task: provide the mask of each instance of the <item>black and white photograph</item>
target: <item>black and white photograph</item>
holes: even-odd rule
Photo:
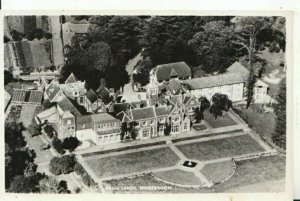
[[[164,194],[247,193],[284,193],[287,189],[287,126],[287,87],[289,66],[287,60],[287,17],[283,15],[237,15],[233,13],[226,15],[70,15],[8,15],[3,16],[4,80],[5,115],[4,119],[5,167],[5,193],[62,194]]]

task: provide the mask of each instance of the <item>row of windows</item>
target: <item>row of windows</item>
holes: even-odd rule
[[[106,129],[114,127],[118,126],[117,125],[117,123],[115,122],[111,123],[101,124],[97,125],[98,130],[99,129]]]
[[[118,134],[116,135],[112,135],[108,136],[100,137],[97,139],[97,143],[102,143],[115,142],[120,140],[120,135]]]
[[[154,120],[149,120],[151,121],[147,120],[149,121],[143,121],[139,122],[139,125],[140,127],[145,126],[153,125],[154,124]]]

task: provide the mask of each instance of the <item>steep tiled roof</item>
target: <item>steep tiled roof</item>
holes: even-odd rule
[[[184,83],[188,85],[191,90],[206,88],[228,85],[232,84],[241,83],[245,82],[243,78],[240,73],[227,73],[225,74],[208,77],[197,78],[181,81]]]
[[[92,103],[94,103],[98,98],[97,94],[91,89],[87,91],[85,95],[86,95],[87,99]]]
[[[173,94],[177,94],[182,88],[182,86],[177,80],[173,79],[171,79],[167,85],[167,89],[171,91]]]
[[[21,102],[34,103],[38,103],[40,104],[42,100],[43,96],[43,92],[38,90],[29,90],[17,89],[13,89],[12,100],[12,102]]]
[[[158,117],[162,116],[166,116],[170,114],[170,109],[168,107],[164,106],[162,107],[157,107],[155,108],[156,116]]]
[[[50,83],[50,84],[46,90],[46,92],[50,100],[52,100],[57,94],[60,90],[60,89],[56,84],[52,83]]]
[[[128,115],[124,112],[123,111],[119,113],[115,116],[122,122],[130,122],[131,120]]]
[[[144,107],[146,108],[142,108],[134,109],[130,110],[130,112],[132,120],[140,120],[144,119],[155,118],[155,111],[153,107]]]
[[[120,121],[109,114],[107,113],[100,113],[98,114],[86,115],[82,116],[78,116],[76,119],[76,123],[86,123],[91,122],[95,123],[102,122],[113,122]]]
[[[235,61],[237,62],[234,62],[231,66],[226,69],[227,72],[232,73],[240,73],[242,76],[245,82],[247,81],[249,77],[249,73],[250,73],[248,69],[239,62]]]
[[[59,86],[63,92],[64,92],[67,97],[74,97],[74,92],[76,92],[80,95],[78,96],[84,96],[86,92],[86,90],[83,82],[76,82],[74,83],[60,84]]]
[[[182,95],[174,95],[170,97],[170,101],[175,105],[181,105],[182,103]]]
[[[159,65],[155,67],[156,69],[156,76],[158,81],[168,80],[172,77],[170,76],[177,74],[179,78],[183,78],[191,76],[191,71],[189,66],[184,62],[178,62],[176,63],[172,63]]]
[[[69,111],[75,116],[81,116],[82,114],[71,101],[72,100],[70,100],[66,97],[64,98],[59,102],[56,104],[64,111]]]

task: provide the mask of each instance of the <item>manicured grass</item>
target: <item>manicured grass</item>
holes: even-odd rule
[[[150,150],[137,152],[108,157],[96,159],[87,159],[86,161],[95,172],[97,176],[102,177],[113,176],[121,174],[132,173],[137,171],[138,172],[146,170],[150,170],[156,168],[172,166],[176,164],[179,160],[178,156],[169,148],[164,148]]]
[[[237,168],[235,173],[232,178],[225,182],[215,187],[217,192],[225,192],[230,189],[246,185],[255,184],[259,185],[260,182],[279,180],[285,179],[285,164],[286,158],[282,156],[269,156],[267,157],[263,157],[255,159],[240,161],[236,161]]]
[[[261,151],[265,150],[255,141],[248,135],[241,135],[243,136],[231,137],[226,138],[207,141],[199,142],[188,144],[181,145],[177,145],[178,149],[183,152],[184,155],[191,159],[196,159],[201,161],[227,157],[233,157],[238,155],[252,153]]]
[[[267,113],[262,113],[261,114],[256,105],[252,105],[247,109],[246,110],[244,106],[235,106],[234,110],[241,118],[245,120],[246,123],[248,123],[249,127],[255,130],[260,136],[264,138],[269,142],[271,142],[271,136],[274,130],[275,126],[275,115],[273,112]]]
[[[236,125],[237,123],[227,114],[226,113],[222,119],[222,117],[218,117],[216,120],[211,113],[207,110],[205,111],[204,112],[204,120],[214,128],[217,128],[227,126]]]
[[[205,165],[203,169],[201,169],[201,172],[206,176],[209,181],[213,181],[215,183],[219,182],[226,178],[230,176],[230,175],[233,171],[233,165],[231,160],[228,160],[228,161],[213,163]]]
[[[179,169],[175,169],[173,170],[158,172],[154,173],[154,175],[166,181],[171,182],[176,184],[189,185],[201,185],[202,183],[195,175],[194,173],[185,171]]]
[[[37,109],[37,106],[31,105],[23,105],[22,108],[20,117],[20,121],[23,122],[24,126],[27,127],[31,124],[33,118],[34,118],[36,107]]]
[[[139,177],[133,178],[129,178],[118,180],[111,180],[106,182],[108,183],[114,187],[131,186],[135,186],[137,190],[128,190],[122,189],[114,190],[113,193],[203,193],[212,192],[212,189],[202,188],[186,188],[169,185],[163,182],[157,180],[152,176],[150,174],[146,174],[146,175]],[[152,190],[148,190],[144,188],[139,188],[142,187],[147,187],[147,186],[151,187],[155,186],[157,187],[161,187],[160,189]],[[162,188],[165,187],[167,188]]]
[[[268,181],[281,180],[285,178],[285,157],[279,156],[269,156],[255,159],[248,160],[236,162],[237,168],[235,173],[232,178],[225,182],[221,184],[216,185],[209,189],[207,188],[185,188],[177,187],[172,185],[168,185],[164,183],[157,180],[149,174],[139,177],[134,178],[108,181],[106,182],[115,187],[128,186],[135,186],[138,188],[135,190],[114,190],[113,193],[206,193],[223,192],[227,192],[235,188],[256,183],[259,189],[260,183]],[[141,190],[139,187],[142,186],[163,186],[172,188],[166,190],[162,189],[153,191],[145,190]],[[263,190],[259,192],[263,192]]]

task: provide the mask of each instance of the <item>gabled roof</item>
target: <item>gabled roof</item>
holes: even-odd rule
[[[184,62],[175,62],[177,63],[172,63],[159,65],[155,67],[156,75],[158,81],[160,82],[161,81],[168,80],[172,77],[170,76],[177,74],[179,78],[191,77],[191,70],[189,66]]]
[[[104,122],[102,123],[109,122],[116,122],[120,121],[109,114],[107,113],[99,113],[97,114],[88,115],[78,116],[76,119],[76,123],[88,123],[90,122],[95,123]]]
[[[50,100],[52,100],[57,94],[60,90],[60,89],[55,83],[51,82],[49,86],[47,87],[46,92]]]
[[[82,114],[71,101],[72,100],[68,100],[70,99],[66,97],[64,98],[59,102],[57,104],[62,110],[66,112],[66,111],[70,111],[74,116],[81,116]]]
[[[239,73],[225,73],[227,74],[223,74],[214,76],[197,78],[182,81],[183,84],[184,83],[188,85],[190,89],[191,90],[207,88],[219,86],[229,85],[234,84],[243,83],[245,82],[241,74]]]
[[[92,103],[94,103],[97,99],[98,101],[98,97],[96,93],[91,89],[87,91],[85,95],[86,95],[87,99]]]
[[[131,120],[129,116],[124,112],[123,111],[119,113],[115,116],[122,122],[130,122]]]
[[[172,103],[175,105],[181,105],[182,103],[182,95],[174,95],[170,97],[171,104]]]
[[[200,102],[193,96],[185,96],[183,103],[186,107],[188,105],[191,106],[199,106],[200,104]]]
[[[77,82],[77,79],[73,73],[71,73],[67,79],[66,78],[65,84],[69,83],[73,83]]]
[[[19,102],[34,103],[38,103],[40,104],[42,100],[43,96],[43,91],[35,90],[31,90],[17,89],[13,89],[12,98],[12,102]]]
[[[140,120],[154,118],[156,117],[154,108],[152,107],[147,107],[143,108],[131,109],[130,112],[131,119],[134,121],[136,120]]]
[[[167,85],[167,89],[173,93],[173,94],[177,94],[182,89],[182,85],[176,80],[175,79],[171,79]]]
[[[231,66],[226,69],[227,72],[232,73],[240,73],[242,76],[245,82],[247,82],[247,81],[249,77],[249,73],[250,73],[248,69],[239,62],[235,61],[237,62],[234,62]]]
[[[170,108],[169,108],[165,106],[161,107],[157,107],[155,108],[156,116],[159,117],[164,116],[168,116],[170,113]]]
[[[85,85],[85,84],[86,83],[78,81],[80,82],[75,82],[71,83],[61,84],[59,85],[60,89],[64,92],[67,97],[74,97],[74,92],[77,92],[79,96],[84,96],[86,92]]]
[[[105,104],[109,104],[110,102],[114,100],[113,96],[110,95],[110,91],[105,87],[100,87],[96,92],[98,95],[102,100]]]

